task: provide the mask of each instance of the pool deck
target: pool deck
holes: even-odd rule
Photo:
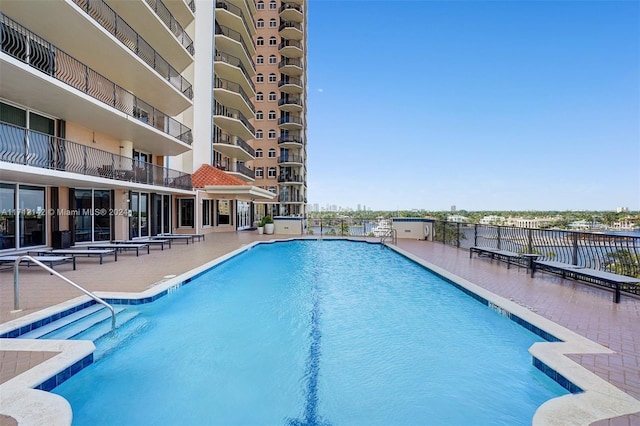
[[[636,399],[640,399],[640,299],[624,295],[620,304],[612,304],[612,292],[545,273],[539,273],[532,279],[524,268],[513,267],[509,269],[502,263],[485,258],[469,257],[468,251],[432,242],[400,239],[397,246],[441,268],[522,306],[616,352],[612,354],[584,355],[570,355],[571,359]],[[255,231],[243,231],[235,233],[208,234],[205,241],[188,244],[174,243],[170,249],[151,248],[151,254],[120,253],[117,262],[108,257],[101,266],[94,258],[78,257],[75,272],[70,264],[54,267],[59,273],[91,291],[126,292],[141,292],[162,282],[168,276],[179,275],[244,246],[258,240],[270,240],[279,236],[258,235]],[[0,324],[80,296],[80,292],[36,267],[23,266],[20,270],[20,312],[13,312],[13,271],[6,269],[0,270]],[[7,351],[0,347],[0,384],[51,357],[50,352],[25,352]],[[597,422],[592,425],[631,426],[640,425],[640,413]],[[0,426],[15,424],[14,419],[0,415]]]

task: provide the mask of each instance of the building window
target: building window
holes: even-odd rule
[[[259,64],[264,64],[264,57],[262,55],[258,55],[256,59],[256,63]]]
[[[268,178],[275,178],[276,176],[276,168],[274,167],[269,167],[268,170]]]
[[[273,28],[276,27],[277,27],[277,20],[275,18],[271,18],[273,19],[270,19],[269,23],[269,27]]]
[[[256,27],[261,28],[265,27],[264,26],[264,20],[262,19],[258,19],[256,23]]]
[[[263,150],[259,148],[255,152],[255,157],[258,158],[262,158],[263,156]]]
[[[0,249],[11,249],[45,245],[46,231],[45,187],[37,187],[0,183]],[[90,206],[87,211],[92,210]]]
[[[194,227],[194,199],[179,199],[179,227]]]
[[[256,41],[256,45],[259,46],[264,46],[264,38],[262,37],[258,37]]]
[[[272,111],[274,110],[270,111],[269,111],[268,115],[268,119],[271,120],[275,120],[276,118],[276,111]]]
[[[202,205],[202,225],[205,226],[211,226],[212,224],[213,212],[213,201],[215,200],[208,199],[204,199]]]
[[[263,112],[261,111],[257,111],[256,114],[256,120],[262,120],[263,118]]]
[[[268,138],[271,139],[275,139],[276,137],[276,131],[274,129],[270,129],[272,130],[269,130],[268,134]]]
[[[256,92],[256,101],[263,101],[264,96],[262,92],[258,92],[257,94]]]
[[[269,64],[275,64],[277,63],[277,59],[276,55],[270,55],[269,58]]]
[[[269,191],[274,194],[276,194],[276,188],[274,186],[270,186],[268,189],[268,191]]]
[[[255,169],[255,177],[260,179],[264,177],[264,169],[263,167],[259,167]]]
[[[270,37],[269,41],[269,45],[272,46],[278,45],[277,44],[277,38],[275,36],[271,36],[273,37]]]
[[[226,225],[230,224],[231,212],[231,204],[229,200],[217,200],[217,225]]]
[[[256,5],[256,9],[259,10],[264,10],[264,2],[262,1],[258,1]]]
[[[259,83],[263,83],[264,81],[264,75],[260,73],[256,75],[256,82]]]
[[[273,10],[277,9],[277,5],[276,1],[272,1],[274,0],[270,1],[269,5],[269,9]]]
[[[275,158],[276,156],[276,150],[274,148],[270,148],[272,149],[269,149],[268,153],[268,157],[271,158]]]
[[[275,73],[271,73],[270,75],[269,73],[269,81],[270,83],[274,83],[277,82],[277,75]]]
[[[263,131],[261,130],[256,130],[255,136],[256,134],[256,139],[262,139],[263,137]]]
[[[268,100],[271,101],[275,101],[277,100],[277,96],[275,92],[270,92],[268,96]]]

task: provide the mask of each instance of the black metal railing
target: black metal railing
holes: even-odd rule
[[[234,92],[240,94],[240,95],[254,114],[256,111],[254,106],[249,96],[244,90],[240,84],[235,82],[219,78],[214,78],[214,88],[222,89]]]
[[[254,92],[256,91],[255,85],[252,80],[250,75],[246,68],[240,59],[234,56],[224,52],[215,49],[214,61],[224,62],[233,66],[238,67],[247,79]]]
[[[288,154],[290,155],[286,155],[278,156],[276,161],[280,164],[281,163],[290,163],[288,162],[297,163],[303,163],[304,161],[303,157],[298,155]]]
[[[289,194],[279,194],[278,197],[278,202],[289,203],[302,203],[306,202],[306,200],[303,195]]]
[[[190,145],[192,141],[191,129],[149,104],[138,98],[132,93],[124,89],[68,54],[24,27],[5,15],[0,14],[1,20],[1,48],[3,52],[58,80],[161,131]]]
[[[280,25],[279,26],[279,31],[282,31],[287,28],[292,28],[298,30],[302,32],[302,25],[299,23],[291,21],[282,21]]]
[[[278,82],[278,87],[281,87],[285,85],[293,85],[297,86],[302,87],[303,84],[301,79],[296,78],[292,77],[288,77],[288,78],[283,79]]]
[[[279,13],[281,13],[286,10],[290,9],[294,9],[301,13],[302,13],[302,7],[299,5],[291,3],[283,3],[279,9]]]
[[[515,252],[539,254],[541,260],[552,260],[564,263],[636,277],[640,277],[640,236],[586,232],[550,229],[524,228],[505,226],[459,223],[436,221],[434,225],[434,240],[461,248],[476,246],[493,248]]]
[[[196,9],[195,4],[195,0],[191,0],[187,1],[188,8],[190,8],[193,13],[195,13]]]
[[[130,50],[140,58],[172,85],[179,90],[189,99],[193,100],[193,89],[191,84],[144,40],[136,31],[102,0],[73,0],[79,7]]]
[[[143,162],[75,142],[6,123],[0,121],[0,161],[47,169],[117,180],[188,190],[192,190],[191,175],[186,173]]]
[[[252,179],[255,179],[255,171],[247,167],[243,164],[239,162],[236,162],[235,166],[235,170],[236,172],[248,177]]]
[[[193,41],[174,17],[164,3],[160,0],[144,0],[166,26],[174,35],[176,38],[191,55],[195,55],[194,43]]]
[[[291,105],[296,105],[302,107],[302,99],[295,97],[286,97],[288,98],[283,98],[279,99],[278,104],[278,106]]]
[[[278,183],[303,183],[304,181],[303,177],[300,175],[279,175],[277,179]]]
[[[279,66],[279,68],[282,68],[286,66],[294,66],[300,68],[304,67],[303,66],[302,61],[294,58],[284,58],[280,61]]]
[[[255,26],[255,22],[251,19],[247,19],[242,11],[242,9],[236,6],[225,0],[216,0],[216,8],[223,9],[228,11],[236,16],[240,17],[246,30],[250,35],[252,32],[247,25],[251,25],[254,33],[256,29]]]
[[[277,142],[278,144],[291,143],[303,144],[303,140],[301,136],[291,135],[285,135],[287,136],[282,136],[278,138]]]
[[[249,120],[237,109],[229,108],[220,103],[216,101],[214,103],[214,115],[218,115],[225,116],[231,118],[236,119],[243,123],[247,129],[251,132],[251,134],[255,135],[255,131],[254,127],[250,124]]]
[[[301,117],[297,116],[286,116],[278,119],[278,125],[280,125],[290,123],[301,125],[303,125],[303,121]]]
[[[239,137],[236,137],[235,143],[229,135],[225,134],[216,134],[213,138],[213,143],[231,145],[240,147],[248,153],[253,157],[255,157],[255,151],[249,144]]]
[[[278,47],[279,51],[286,47],[295,47],[301,50],[303,49],[302,45],[299,41],[295,40],[293,40],[283,39],[280,43]]]
[[[252,56],[244,40],[244,39],[240,33],[228,27],[221,25],[216,21],[215,24],[215,35],[222,35],[232,39],[240,43],[245,53],[249,59],[253,63]]]
[[[391,220],[377,220],[359,219],[348,217],[336,218],[331,219],[325,218],[307,218],[306,234],[311,235],[318,235],[342,237],[367,237],[378,238],[386,235],[391,232]]]

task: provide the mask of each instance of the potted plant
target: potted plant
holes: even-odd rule
[[[264,233],[267,234],[273,234],[274,232],[274,222],[272,216],[268,215],[263,217],[262,222],[264,225]]]
[[[258,234],[261,235],[264,233],[264,217],[262,220],[258,222],[257,226]]]

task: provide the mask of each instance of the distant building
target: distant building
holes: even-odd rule
[[[469,221],[468,217],[467,217],[460,215],[451,215],[447,217],[447,221],[450,222],[461,223],[465,223]]]
[[[617,207],[616,210],[617,213],[628,212],[629,210],[629,208],[627,207]]]
[[[483,217],[479,222],[480,224],[489,225],[499,225],[503,224],[506,219],[506,218],[496,215],[490,215]]]
[[[559,219],[556,217],[536,218],[509,217],[506,221],[505,226],[511,226],[525,228],[540,228],[548,226]]]
[[[454,213],[457,211],[456,206],[457,205],[452,205],[450,210],[453,214]]]

